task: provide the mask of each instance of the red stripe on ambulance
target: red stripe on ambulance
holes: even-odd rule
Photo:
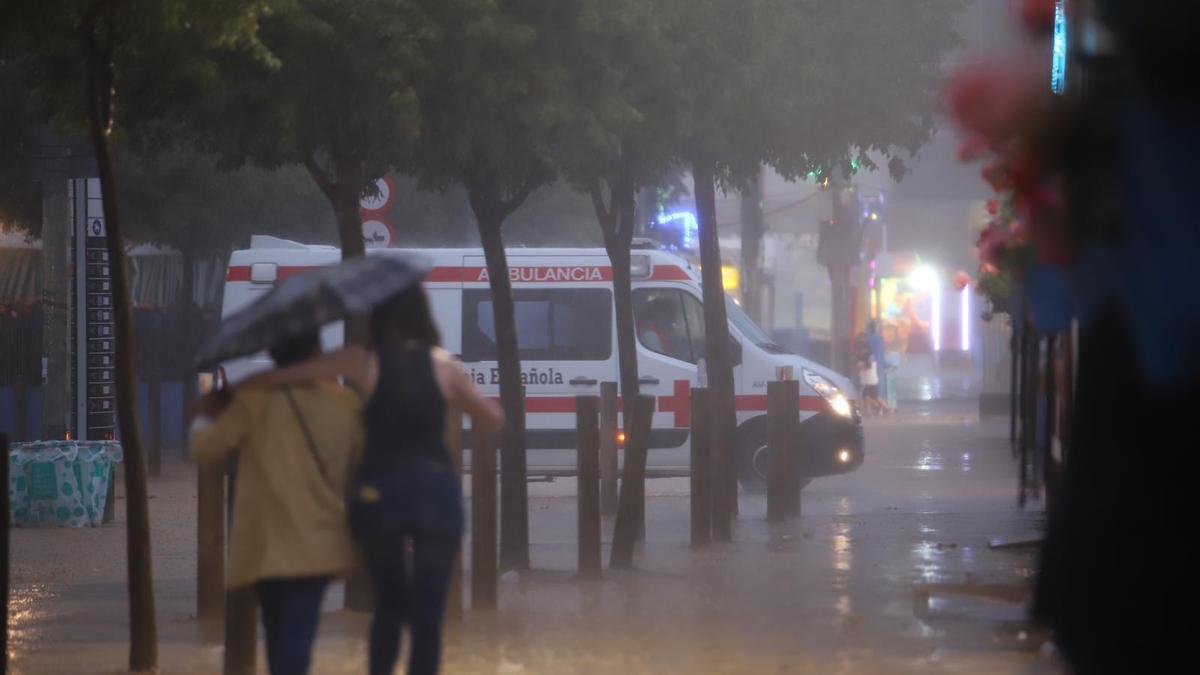
[[[612,268],[608,266],[523,266],[509,268],[509,278],[512,283],[601,283],[613,281]],[[426,278],[428,283],[488,283],[489,277],[485,267],[456,267],[442,266],[432,268]],[[660,265],[654,267],[649,281],[686,281],[690,279],[687,271],[678,266]],[[226,280],[233,282],[249,282],[251,278],[251,267],[247,265],[228,267]],[[277,270],[277,281],[281,281],[291,275],[313,269],[318,266],[279,266]]]

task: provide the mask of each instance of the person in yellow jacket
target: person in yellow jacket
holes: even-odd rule
[[[236,454],[237,470],[226,580],[229,588],[254,585],[261,610],[271,675],[301,675],[308,672],[324,591],[331,580],[346,573],[354,564],[355,549],[349,532],[344,497],[348,468],[361,451],[363,434],[361,398],[335,381],[319,380],[281,388],[247,388],[215,392],[202,398],[191,428],[190,445],[193,458],[200,462],[218,462]],[[321,352],[318,333],[292,339],[269,350],[278,367],[298,363]]]

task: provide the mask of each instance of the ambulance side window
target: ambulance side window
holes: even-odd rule
[[[702,303],[692,295],[685,293],[680,293],[683,297],[685,315],[691,344],[697,362],[705,357],[706,350],[705,345],[705,321]]]
[[[699,307],[695,299],[676,289],[640,289],[635,291],[633,300],[636,328],[639,342],[648,350],[682,361],[695,364],[703,355],[703,311],[699,311],[700,321],[697,332],[690,324],[688,315],[696,310],[688,305],[689,300]]]
[[[520,359],[524,360],[565,361],[605,361],[612,356],[612,295],[608,289],[565,289],[514,289],[514,308]],[[497,359],[493,306],[489,290],[469,289],[463,291],[463,360],[467,362],[493,361]]]

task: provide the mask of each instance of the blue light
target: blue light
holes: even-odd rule
[[[686,211],[681,211],[659,215],[657,221],[658,225],[663,226],[673,223],[679,223],[681,228],[680,247],[686,250],[694,250],[698,236],[698,222],[696,217],[693,213]]]
[[[1056,4],[1053,40],[1052,47],[1052,62],[1051,83],[1052,91],[1056,94],[1063,94],[1065,90],[1065,83],[1067,60],[1067,27],[1063,1],[1059,0]]]

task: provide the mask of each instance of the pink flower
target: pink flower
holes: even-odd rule
[[[1021,22],[1030,32],[1042,34],[1050,31],[1054,28],[1057,0],[1019,0],[1018,15]]]
[[[1019,243],[1025,243],[1028,239],[1028,233],[1023,221],[1019,219],[1015,219],[1009,223],[1009,229],[1013,240]]]
[[[1024,118],[1033,108],[1040,91],[1034,87],[1033,80],[1028,73],[1016,67],[1000,64],[980,64],[961,69],[950,81],[947,91],[948,104],[952,115],[971,135],[981,137],[994,146],[1000,146],[1001,142],[1014,134]]]
[[[986,209],[988,214],[993,216],[997,214],[999,209],[999,204],[998,200],[993,198],[986,201]]]
[[[966,271],[959,270],[954,273],[953,281],[954,287],[957,291],[961,291],[970,285],[971,278]]]
[[[986,140],[978,136],[974,136],[964,141],[959,147],[958,152],[958,157],[961,162],[967,162],[978,158],[986,151],[988,144]]]
[[[1011,232],[1005,227],[997,223],[992,223],[982,231],[977,242],[977,247],[979,258],[983,263],[996,263],[1002,256],[1011,242],[1012,238]]]

